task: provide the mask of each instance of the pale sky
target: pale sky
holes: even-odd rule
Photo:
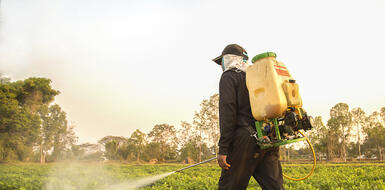
[[[79,143],[89,142],[94,143],[101,138],[108,135],[124,136],[129,137],[136,128],[148,133],[154,125],[165,123],[179,126],[181,121],[192,122],[194,111],[198,111],[200,102],[218,92],[218,85],[222,69],[210,60],[219,55],[227,44],[238,43],[248,51],[250,57],[263,52],[276,51],[278,60],[284,62],[299,85],[305,108],[312,116],[323,116],[325,123],[328,119],[330,108],[340,102],[346,102],[351,108],[360,107],[368,114],[385,106],[385,0],[324,0],[320,1],[302,0],[252,0],[248,1],[200,0],[189,1],[173,0],[111,0],[107,1],[89,0],[2,0],[0,7],[0,72],[18,81],[30,77],[46,77],[52,80],[53,88],[62,91],[55,101],[67,113],[68,119],[76,125],[75,131],[79,139]]]

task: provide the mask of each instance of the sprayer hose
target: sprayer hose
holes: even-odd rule
[[[313,157],[313,165],[312,169],[309,174],[308,173],[305,177],[299,178],[293,178],[288,176],[284,174],[282,174],[284,177],[290,180],[298,181],[306,179],[311,176],[314,172],[316,165],[316,157],[314,149],[310,141],[305,135],[305,134],[300,131],[297,131],[304,137],[305,137],[306,140],[310,147],[312,151]]]

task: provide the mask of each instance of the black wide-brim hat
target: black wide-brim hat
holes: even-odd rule
[[[211,60],[217,63],[218,65],[222,65],[221,64],[223,56],[227,54],[231,54],[235,55],[242,56],[247,60],[248,60],[248,56],[247,53],[244,48],[237,44],[229,44],[231,45],[227,45],[222,52],[223,53],[219,56]]]

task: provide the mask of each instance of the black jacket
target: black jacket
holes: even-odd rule
[[[219,119],[220,129],[219,150],[219,154],[226,155],[228,154],[229,148],[233,140],[233,137],[237,128],[252,126],[255,128],[254,118],[253,118],[251,110],[248,90],[246,86],[246,73],[242,71],[238,70],[234,68],[226,71],[222,74],[219,85]]]

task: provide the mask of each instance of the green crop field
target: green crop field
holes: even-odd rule
[[[73,190],[78,189],[93,189],[97,190],[118,189],[128,189],[151,182],[158,178],[157,175],[168,173],[183,167],[185,165],[134,165],[112,164],[76,164],[63,163],[59,164],[48,164],[44,165],[34,164],[0,164],[0,190],[17,189]],[[308,189],[360,189],[381,189],[385,190],[385,164],[322,164],[317,166],[314,175],[303,181],[298,182],[285,179],[285,188],[289,190]],[[153,185],[144,187],[143,189],[216,189],[220,171],[219,167],[214,164],[207,164],[177,173],[172,174],[154,183]],[[312,165],[304,164],[297,164],[295,165],[283,165],[284,174],[295,177],[300,177],[308,173]],[[250,179],[249,189],[260,189],[254,179]]]

